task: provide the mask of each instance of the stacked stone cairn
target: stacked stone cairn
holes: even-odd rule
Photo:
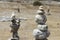
[[[46,18],[43,6],[40,6],[38,12],[37,10],[37,15],[35,16],[35,20],[37,24],[37,28],[33,30],[33,35],[35,38],[35,40],[48,40],[47,37],[49,37],[50,33],[48,30],[48,26],[46,24],[47,18]]]
[[[20,19],[16,19],[16,17],[14,13],[12,13],[11,19],[12,17],[11,24],[10,24],[12,36],[9,40],[19,40],[18,31],[18,30],[20,26]]]

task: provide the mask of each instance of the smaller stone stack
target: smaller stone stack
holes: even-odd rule
[[[48,30],[48,26],[45,24],[47,20],[47,18],[46,18],[43,6],[40,6],[38,11],[37,12],[37,16],[36,14],[35,20],[37,24],[37,28],[33,30],[33,35],[35,38],[35,40],[48,40],[47,37],[49,37],[50,33]]]
[[[9,40],[19,40],[18,31],[18,30],[20,26],[20,19],[17,19],[15,14],[13,13],[11,17],[12,19],[11,20],[11,24],[10,24],[12,36]]]

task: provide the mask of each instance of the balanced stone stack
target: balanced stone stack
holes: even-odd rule
[[[35,38],[35,40],[48,40],[47,37],[49,37],[50,33],[48,30],[48,26],[46,24],[47,19],[45,15],[45,13],[43,7],[44,6],[40,6],[38,11],[37,12],[37,16],[36,14],[35,20],[37,24],[37,28],[33,30],[33,35]]]
[[[12,37],[8,40],[19,40],[18,31],[18,30],[20,26],[20,20],[16,18],[15,14],[13,13],[11,17],[12,18],[11,22],[12,22],[10,26],[11,28]]]

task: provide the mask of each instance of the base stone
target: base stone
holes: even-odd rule
[[[17,38],[11,38],[8,40],[20,40]]]

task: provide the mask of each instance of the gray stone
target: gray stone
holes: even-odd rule
[[[8,40],[20,40],[17,38],[11,38]]]

